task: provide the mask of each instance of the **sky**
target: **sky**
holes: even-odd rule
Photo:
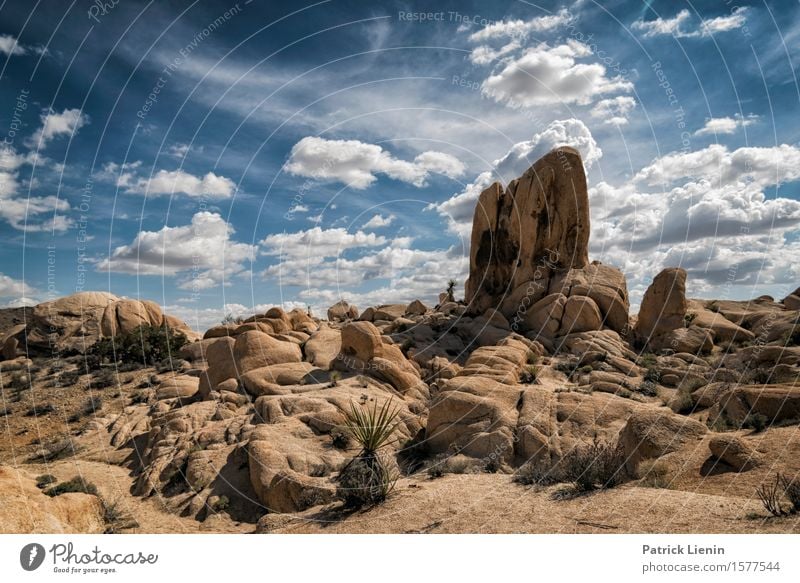
[[[572,145],[581,152],[587,171],[592,224],[589,258],[619,267],[626,275],[634,313],[651,278],[665,267],[685,267],[691,297],[747,299],[767,293],[781,299],[800,285],[800,82],[800,3],[793,1],[503,2],[224,1],[118,2],[2,1],[0,11],[0,307],[37,303],[79,291],[102,290],[129,297],[152,299],[201,330],[228,315],[247,315],[273,305],[310,307],[318,315],[341,298],[360,307],[419,299],[433,305],[450,278],[462,283],[467,276],[471,222],[478,194],[495,181],[509,183],[554,146]]]

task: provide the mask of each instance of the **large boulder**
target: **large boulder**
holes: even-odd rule
[[[685,328],[685,319],[687,311],[686,287],[686,271],[680,268],[668,268],[660,272],[655,278],[644,294],[634,331],[635,337],[639,342],[654,349],[669,347],[668,335],[675,330]]]
[[[470,257],[470,274],[466,284],[466,298],[469,314],[482,314],[495,307],[509,323],[510,328],[521,333],[531,332],[546,340],[564,334],[609,328],[622,334],[627,333],[629,302],[625,277],[618,269],[588,260],[589,208],[586,180],[580,154],[571,148],[563,147],[551,152],[536,162],[527,172],[504,188],[496,183],[481,193],[474,215]]]
[[[528,282],[541,279],[550,270],[556,268],[582,268],[588,265],[588,246],[590,227],[587,187],[583,164],[578,152],[568,146],[549,152],[519,178],[512,180],[505,189],[500,183],[495,183],[480,194],[474,216],[470,254],[470,274],[466,284],[466,299],[472,313],[482,313],[491,307],[498,307],[509,293]]]
[[[46,496],[36,485],[34,477],[26,471],[7,466],[0,466],[0,506],[3,510],[0,514],[0,532],[7,534],[31,534],[54,533],[63,534],[102,534],[106,527],[103,517],[103,504],[98,496],[82,493],[68,493],[53,497]]]
[[[327,316],[328,320],[337,322],[340,321],[352,320],[358,318],[359,313],[357,308],[344,300],[341,300],[329,307],[327,311]]]
[[[641,460],[657,458],[679,449],[685,444],[701,439],[708,431],[706,426],[691,418],[675,414],[669,411],[650,409],[636,410],[630,417],[621,432],[620,441],[624,449],[627,469],[634,476]]]
[[[121,298],[106,292],[82,292],[33,306],[29,322],[8,331],[4,334],[2,348],[5,353],[17,352],[18,348],[25,347],[32,354],[43,353],[51,356],[53,351],[84,352],[102,337],[110,337],[131,332],[140,325],[167,326],[181,332],[191,341],[200,338],[188,325],[175,317],[164,314],[156,303],[148,300]]]

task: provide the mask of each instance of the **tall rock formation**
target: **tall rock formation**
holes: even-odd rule
[[[590,223],[586,176],[580,155],[575,149],[564,146],[551,151],[505,188],[497,182],[480,194],[474,217],[470,257],[470,274],[466,286],[466,298],[471,314],[481,314],[490,308],[497,308],[511,323],[513,329],[546,338],[606,328],[622,333],[627,329],[629,303],[625,279],[620,270],[594,262],[590,264],[588,254]]]

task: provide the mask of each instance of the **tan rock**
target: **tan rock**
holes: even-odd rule
[[[727,464],[739,472],[748,471],[762,464],[763,462],[763,456],[749,446],[740,438],[730,435],[721,434],[713,436],[709,441],[709,448],[713,456]]]
[[[634,476],[640,460],[657,458],[668,453],[675,451],[688,442],[702,438],[708,431],[704,425],[693,419],[662,410],[642,409],[634,412],[627,421],[620,435],[620,440],[625,452],[628,471]]]
[[[325,370],[329,370],[332,362],[340,352],[342,343],[341,332],[326,325],[322,325],[318,330],[316,330],[306,342],[304,348],[306,359],[315,366]]]
[[[466,301],[473,313],[482,313],[490,307],[498,307],[504,295],[535,279],[536,273],[556,268],[582,268],[588,264],[589,210],[586,180],[582,161],[577,151],[566,146],[551,152],[539,160],[519,178],[513,181],[504,189],[497,182],[480,194],[474,216],[470,250],[470,275],[466,285]],[[513,310],[503,310],[505,317],[513,317]]]
[[[333,321],[343,321],[357,319],[358,317],[358,310],[355,306],[351,306],[346,300],[341,300],[328,308],[327,313],[328,320]]]

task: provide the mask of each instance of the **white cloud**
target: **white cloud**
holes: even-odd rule
[[[35,131],[33,135],[26,142],[30,147],[43,148],[53,139],[65,135],[73,135],[82,127],[89,123],[89,117],[81,112],[78,108],[73,109],[64,109],[60,114],[51,109],[47,110],[40,115],[41,127]]]
[[[262,271],[261,276],[282,286],[300,287],[297,297],[311,305],[318,313],[343,297],[362,306],[392,302],[406,302],[416,298],[423,298],[427,301],[435,301],[438,293],[444,290],[448,279],[464,280],[468,266],[468,256],[463,256],[454,248],[439,250],[423,250],[411,248],[412,239],[401,237],[390,240],[360,231],[348,234],[342,229],[320,230],[316,228],[303,232],[284,234],[278,238],[269,237],[265,244],[268,255],[280,255],[280,260]],[[339,243],[320,249],[318,241],[328,238]],[[373,287],[377,284],[381,287],[363,292],[365,287]],[[345,257],[347,251],[354,254],[355,258]]]
[[[746,23],[747,7],[737,7],[729,15],[702,20],[696,29],[687,28],[692,20],[689,10],[683,9],[675,16],[671,18],[658,17],[655,19],[646,21],[642,19],[636,21],[631,25],[631,29],[643,32],[643,37],[647,38],[664,35],[670,35],[676,38],[689,38],[708,37],[718,33],[730,31],[743,27]]]
[[[454,157],[448,154],[432,151],[420,153],[412,162],[397,159],[377,145],[364,143],[356,140],[329,140],[317,137],[305,137],[292,147],[289,159],[285,165],[286,171],[292,174],[322,180],[335,180],[346,184],[356,189],[365,189],[377,180],[376,174],[383,174],[393,179],[409,183],[419,187],[425,186],[430,173],[440,174],[452,178],[459,176],[464,172],[464,165]]]
[[[307,230],[290,233],[281,233],[268,235],[261,243],[264,255],[286,257],[306,260],[312,263],[320,263],[324,258],[335,257],[347,250],[362,247],[373,247],[385,245],[388,241],[385,237],[361,231],[350,233],[344,228],[338,228],[324,229],[317,226]]]
[[[618,126],[627,124],[629,114],[636,106],[636,102],[634,98],[629,96],[619,96],[602,100],[596,103],[590,113],[592,117],[603,120],[603,123]]]
[[[19,44],[16,38],[11,35],[5,34],[0,35],[0,52],[8,56],[17,55],[24,55],[27,51],[23,46]]]
[[[68,202],[55,196],[31,196],[23,197],[18,195],[19,186],[18,171],[22,165],[37,163],[43,165],[49,161],[31,152],[24,155],[17,153],[15,149],[6,144],[0,144],[0,218],[4,219],[15,229],[31,232],[52,230],[60,232],[66,230],[71,224],[69,219],[61,213],[69,211],[70,207]],[[50,220],[45,220],[46,215],[50,215]]]
[[[236,184],[229,178],[209,172],[202,176],[194,175],[181,169],[171,170],[160,170],[151,176],[140,174],[141,160],[121,165],[113,162],[106,163],[100,172],[96,173],[95,178],[99,180],[114,182],[118,187],[127,193],[144,194],[152,196],[184,194],[190,197],[205,197],[217,199],[226,199],[232,197],[236,190]]]
[[[0,273],[0,298],[4,299],[12,299],[5,307],[16,307],[9,304],[13,303],[19,305],[31,305],[25,302],[31,301],[28,296],[39,293],[35,289],[23,281],[15,279],[5,274]]]
[[[746,23],[746,17],[747,7],[738,7],[729,15],[715,18],[703,21],[701,25],[702,36],[709,36],[721,32],[725,32],[743,27]]]
[[[204,211],[196,213],[192,218],[191,224],[177,227],[166,226],[158,231],[141,231],[129,245],[116,247],[110,257],[100,262],[97,267],[98,271],[108,270],[123,273],[145,275],[182,276],[179,287],[183,289],[205,289],[216,286],[245,271],[247,263],[252,260],[256,247],[231,240],[235,229],[218,214]]]
[[[666,155],[643,168],[636,174],[635,180],[652,185],[661,184],[669,184],[684,178],[701,179],[709,180],[718,185],[732,184],[738,182],[744,184],[752,182],[760,186],[775,185],[800,179],[800,148],[786,144],[770,147],[742,147],[731,152],[723,145],[713,144],[701,150],[690,152],[677,152]]]
[[[743,117],[739,114],[735,114],[734,117],[711,118],[707,119],[704,127],[696,131],[695,135],[699,136],[706,135],[733,134],[739,128],[752,125],[758,121],[758,116],[753,114]]]
[[[567,43],[553,47],[543,43],[526,50],[520,57],[504,59],[498,69],[482,83],[483,93],[499,102],[529,106],[557,104],[574,104],[585,105],[591,103],[596,97],[610,93],[630,91],[633,87],[631,83],[619,76],[611,78],[607,76],[606,67],[598,62],[580,64],[577,59],[590,57],[593,53],[587,45],[570,39]]]
[[[387,217],[382,216],[384,215],[376,214],[363,225],[363,229],[368,229],[381,228],[390,225],[394,221],[395,217],[394,215],[390,215]]]
[[[571,146],[579,151],[587,168],[602,157],[602,152],[586,125],[576,118],[551,122],[542,132],[536,134],[529,140],[517,143],[501,158],[493,162],[491,171],[486,171],[480,174],[461,191],[442,203],[430,205],[429,209],[435,209],[447,220],[450,231],[469,238],[476,203],[481,192],[496,181],[506,184],[521,175],[540,158],[553,149],[562,146]]]
[[[506,20],[489,24],[480,30],[471,34],[468,39],[473,42],[484,42],[495,39],[504,38],[523,39],[534,33],[539,33],[553,30],[569,23],[573,17],[565,8],[556,13],[534,18],[526,21],[520,20]]]
[[[189,144],[181,143],[177,143],[172,145],[168,148],[167,153],[172,156],[177,158],[182,159],[187,155],[192,148]]]

